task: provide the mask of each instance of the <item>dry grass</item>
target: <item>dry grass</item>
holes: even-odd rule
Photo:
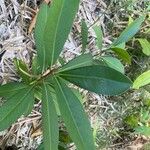
[[[18,58],[24,60],[30,67],[31,59],[36,53],[35,45],[33,35],[33,30],[35,19],[36,14],[39,7],[40,0],[0,0],[0,38],[1,52],[5,51],[0,63],[0,80],[2,85],[10,81],[16,81],[20,80],[17,75],[13,63],[13,59],[17,57]],[[92,28],[95,25],[101,25],[103,30],[104,35],[103,44],[104,47],[111,43],[112,37],[118,34],[118,30],[122,30],[125,26],[127,22],[126,19],[128,14],[130,10],[126,11],[129,6],[128,0],[114,0],[110,1],[98,0],[81,0],[80,8],[75,20],[73,28],[65,45],[63,53],[61,55],[64,59],[67,62],[76,56],[81,55],[81,41],[80,37],[81,27],[80,25],[81,19],[84,19],[87,24],[89,28],[89,41],[87,49],[87,52],[91,52],[93,55],[98,52],[98,48],[95,45],[95,35]],[[129,110],[132,103],[130,100],[136,99],[135,93],[128,95],[113,98],[101,96],[83,91],[82,92],[86,99],[85,106],[87,111],[89,115],[90,120],[94,129],[97,133],[96,140],[97,138],[98,149],[101,149],[100,145],[104,144],[104,147],[108,146],[111,149],[126,149],[127,146],[130,145],[129,138],[121,137],[120,130],[124,130],[123,120],[123,116],[125,116],[127,111]],[[26,118],[22,117],[14,124],[7,130],[0,132],[0,142],[3,146],[15,144],[20,150],[36,149],[41,142],[42,138],[41,123],[41,115],[40,111],[41,103],[39,102],[35,102],[34,109],[30,115]],[[144,0],[136,1],[133,7],[140,8],[133,12],[136,14],[141,13],[142,9]]]

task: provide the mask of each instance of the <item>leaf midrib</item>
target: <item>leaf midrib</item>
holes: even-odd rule
[[[91,61],[89,60],[90,61],[86,61],[82,63],[72,66],[74,67],[71,66],[67,68],[60,70],[58,73],[62,72],[67,70],[67,71],[73,68],[74,69],[79,66],[82,65],[83,65],[87,63]],[[68,61],[68,63],[69,63],[69,62]],[[65,66],[64,65],[64,67],[65,67]]]
[[[88,77],[90,76],[77,75],[63,74],[59,74],[62,78],[64,76],[65,77],[69,77],[78,78],[91,79],[100,80],[100,79],[101,78],[101,80],[105,80],[107,79],[108,80],[117,82],[122,83],[127,83],[125,82],[113,80],[109,80],[111,79],[99,77],[92,76]],[[128,81],[128,83],[129,83],[129,82]]]
[[[50,117],[49,114],[49,107],[47,107],[47,111],[46,109],[47,113],[48,123],[49,130],[48,128],[49,131],[48,134],[50,133],[50,138],[51,136],[50,140],[52,138],[51,131]],[[44,83],[45,94],[46,98],[46,105],[49,106],[48,103],[48,96],[46,86]],[[50,150],[52,150],[52,144],[50,144]],[[47,140],[47,139],[46,138],[46,140]]]
[[[11,89],[0,92],[0,93],[9,92],[7,93],[15,92],[19,90],[21,90],[27,87],[21,87],[23,88],[13,89],[11,91]]]
[[[62,92],[62,94],[66,102],[66,104],[70,112],[71,116],[73,116],[72,113],[72,111],[71,111],[68,103],[66,99],[66,97],[63,91],[59,82],[55,76],[55,79],[61,92]],[[84,147],[84,143],[83,145],[84,142],[80,134],[80,132],[78,128],[74,119],[74,117],[72,117],[72,119],[74,123],[77,130],[79,136],[82,142],[82,146]]]
[[[58,17],[58,21],[56,27],[56,31],[54,35],[54,39],[52,51],[52,58],[50,66],[52,67],[54,59],[55,48],[56,42],[57,33],[60,20],[62,13],[63,8],[64,6],[65,0],[63,0],[62,6],[60,10],[60,14],[59,12],[60,15]]]
[[[42,72],[44,72],[46,64],[45,63],[46,63],[45,60],[46,60],[45,55],[45,49],[46,51],[44,44],[44,42],[42,46],[44,50],[43,51],[44,59],[43,60],[43,64],[44,64],[42,70]],[[46,10],[46,19],[48,16],[48,14]],[[44,33],[42,38],[44,39]],[[46,24],[45,27],[46,29]],[[46,6],[46,8],[47,8],[47,7]],[[47,23],[47,20],[46,21]]]

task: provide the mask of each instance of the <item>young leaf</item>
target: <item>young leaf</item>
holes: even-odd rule
[[[71,138],[75,143],[77,147],[78,150],[95,150],[92,133],[89,121],[88,122],[87,116],[86,116],[82,107],[82,105],[77,98],[73,93],[64,83],[62,79],[55,78],[55,89],[57,94],[57,98],[61,114],[65,123]]]
[[[96,42],[97,46],[101,51],[102,47],[103,33],[101,29],[101,27],[97,26],[96,26],[93,28],[97,37],[97,41]]]
[[[19,90],[18,92],[13,94],[12,96],[8,98],[6,102],[0,107],[0,131],[1,131],[8,127],[18,119],[22,114],[27,113],[27,112],[29,109],[29,105],[30,101],[34,101],[33,86],[27,86],[29,87],[22,89],[24,90]]]
[[[37,60],[39,61],[36,63],[40,65],[40,70],[43,71],[44,71],[44,70],[46,67],[46,53],[47,55],[46,50],[48,49],[45,49],[44,41],[45,27],[47,22],[48,14],[49,6],[44,2],[43,2],[38,13],[35,29],[35,35],[34,33],[35,39],[37,50],[37,56],[38,56]]]
[[[42,118],[43,128],[44,144],[44,148],[47,150],[57,150],[58,148],[59,131],[58,124],[58,119],[54,103],[52,98],[51,93],[49,89],[48,84],[47,86],[44,82],[43,84],[42,93]]]
[[[31,77],[28,67],[22,60],[14,59],[14,62],[17,69],[18,74],[19,74],[22,79],[22,81],[28,84],[29,83],[30,83],[32,78]]]
[[[46,51],[45,52],[45,67],[46,69],[49,65],[52,66],[56,61],[63,48],[64,44],[67,39],[69,33],[73,23],[73,21],[79,6],[79,0],[53,0],[51,4],[50,8],[48,12],[48,16],[45,30],[44,31],[44,42]]]
[[[84,53],[86,49],[87,45],[88,35],[88,28],[84,20],[82,20],[81,30],[82,44],[82,52]]]
[[[114,47],[124,42],[126,42],[130,40],[139,30],[141,26],[141,25],[145,19],[145,16],[141,16],[138,18],[129,25],[121,34],[112,44],[112,47]]]
[[[148,84],[150,84],[150,70],[149,70],[145,72],[138,77],[137,78],[134,82],[133,85],[134,90],[135,89],[139,89],[139,88]]]
[[[98,94],[111,95],[115,95],[120,94],[124,92],[129,89],[132,83],[126,76],[115,70],[109,67],[103,66],[93,65],[95,66],[89,66],[75,69],[62,72],[59,74],[58,75],[63,78],[76,85],[87,90],[94,92]]]
[[[89,66],[93,64],[93,59],[91,54],[83,54],[73,59],[63,66],[62,67],[59,71],[59,72],[73,69],[86,66]]]
[[[142,48],[143,53],[148,56],[150,56],[150,42],[148,40],[144,39],[138,39],[139,42]]]
[[[106,63],[106,65],[124,74],[125,73],[123,64],[120,62],[121,61],[116,58],[107,56],[103,56],[99,58],[101,59],[105,62],[103,63]]]
[[[131,64],[131,57],[128,52],[124,49],[116,47],[114,47],[110,49],[115,52],[118,56],[118,57],[124,61],[125,62],[129,64]]]

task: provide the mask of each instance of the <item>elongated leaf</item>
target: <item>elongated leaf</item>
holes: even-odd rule
[[[150,56],[150,42],[148,40],[144,39],[138,39],[139,42],[142,48],[143,53],[148,56]]]
[[[42,96],[42,118],[43,128],[44,144],[44,148],[47,150],[58,150],[58,146],[59,132],[58,123],[58,119],[54,103],[49,89],[48,84],[47,86],[44,82],[43,84],[43,88],[42,91],[43,89]]]
[[[55,85],[55,89],[57,94],[57,98],[59,106],[61,113],[62,116],[67,128],[72,139],[75,143],[77,147],[78,150],[95,150],[95,148],[92,135],[90,124],[85,114],[81,104],[77,98],[73,93],[64,83],[61,79],[55,78],[56,83]]]
[[[131,57],[128,52],[124,49],[116,47],[110,49],[115,52],[118,56],[118,57],[124,61],[125,62],[129,64],[131,64]]]
[[[51,4],[51,6],[48,13],[48,19],[46,25],[46,27],[44,33],[44,39],[46,51],[45,56],[45,67],[43,68],[47,68],[49,65],[52,66],[58,58],[63,48],[64,44],[67,39],[69,33],[73,23],[74,18],[79,6],[79,0],[53,0]]]
[[[96,93],[98,94],[111,95],[115,95],[120,94],[124,92],[129,89],[132,83],[131,82],[126,76],[115,70],[109,67],[104,66],[100,66],[96,65],[97,66],[89,66],[75,69],[62,72],[59,74],[58,75],[63,78],[80,87]]]
[[[88,28],[84,20],[82,20],[81,30],[82,44],[82,52],[84,53],[86,49],[87,45],[88,37]]]
[[[116,58],[108,56],[103,56],[99,58],[102,59],[106,64],[107,65],[112,68],[124,74],[125,73],[123,64],[120,62],[121,61]]]
[[[96,43],[98,48],[101,50],[102,49],[102,45],[103,35],[101,27],[97,26],[96,26],[92,29],[94,29],[97,39]]]
[[[23,89],[25,90],[20,90],[9,98],[8,99],[0,108],[0,131],[1,131],[8,127],[18,119],[22,114],[27,113],[28,109],[28,107],[27,107],[30,102],[30,101],[34,101],[33,87],[29,87],[28,85],[28,88]]]
[[[142,16],[138,18],[129,25],[121,34],[112,44],[112,47],[116,46],[124,42],[126,42],[130,40],[139,30],[141,26],[141,25],[143,22],[145,18],[145,16]]]
[[[37,18],[35,29],[35,39],[37,50],[37,54],[38,58],[37,58],[38,60],[36,64],[38,68],[38,64],[40,66],[40,70],[43,71],[44,71],[44,70],[46,66],[46,53],[47,55],[46,51],[47,51],[45,48],[44,41],[45,27],[47,22],[48,14],[49,6],[44,2],[43,2],[40,8]]]
[[[0,88],[0,97],[7,97],[15,93],[18,93],[19,90],[23,90],[27,88],[28,86],[22,83],[16,82],[10,82],[12,83],[8,83],[4,85],[1,85]]]
[[[32,101],[31,99],[26,106],[26,111],[24,112],[24,116],[27,116],[31,113],[34,106],[34,97]]]
[[[93,64],[93,59],[91,54],[85,54],[81,55],[77,57],[74,59],[73,59],[63,66],[62,67],[59,72],[73,69],[86,66],[89,66]]]
[[[31,82],[32,78],[30,74],[28,66],[24,63],[26,62],[21,61],[23,60],[14,59],[14,62],[17,69],[17,71],[19,75],[22,79],[23,82],[27,83],[27,84]]]
[[[135,89],[139,89],[141,87],[145,85],[150,84],[150,70],[149,70],[145,72],[138,77],[137,78],[134,82],[133,85],[134,90]]]

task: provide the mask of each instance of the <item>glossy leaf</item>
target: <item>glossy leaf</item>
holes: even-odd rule
[[[49,14],[48,15],[49,7],[44,1],[40,7],[40,10],[39,10],[36,22],[35,31],[35,39],[37,50],[37,58],[38,56],[37,60],[38,60],[36,64],[38,68],[38,63],[40,67],[40,71],[44,71],[46,67],[46,63],[47,59],[46,61],[47,48],[46,50],[44,43],[45,45],[44,41],[45,27],[47,23],[47,19]]]
[[[48,150],[57,150],[58,148],[59,131],[58,124],[58,119],[54,103],[52,98],[51,93],[49,89],[48,84],[47,86],[44,82],[43,84],[42,93],[42,120],[43,128],[44,144],[44,148]]]
[[[124,61],[125,62],[129,64],[131,64],[131,57],[128,52],[124,49],[116,47],[110,49],[115,52],[118,56],[118,57]]]
[[[138,39],[139,42],[142,48],[143,53],[148,56],[150,56],[150,42],[148,40],[144,39]]]
[[[83,54],[73,59],[63,66],[62,67],[59,71],[59,72],[73,69],[86,66],[89,66],[93,64],[93,59],[91,54]]]
[[[101,59],[105,62],[103,63],[106,63],[106,65],[124,74],[125,73],[123,63],[122,65],[121,61],[114,57],[107,56],[103,56],[99,58]]]
[[[131,23],[130,24],[121,34],[112,44],[112,48],[113,47],[122,43],[129,41],[139,30],[141,26],[141,25],[145,19],[145,16],[142,16],[138,18]]]
[[[20,90],[16,93],[7,99],[7,100],[0,108],[0,131],[1,131],[7,128],[18,119],[21,115],[25,113],[26,114],[29,109],[29,105],[30,101],[34,101],[33,88],[34,87],[27,86],[29,87],[22,90]]]
[[[48,68],[46,67],[51,66],[55,63],[59,56],[68,37],[68,35],[72,26],[74,18],[78,9],[79,5],[79,0],[55,0],[51,2],[51,5],[48,13],[48,17],[45,30],[44,31],[44,44],[46,49],[45,58],[45,67],[43,68]]]
[[[88,37],[88,28],[84,20],[82,20],[81,30],[82,44],[82,52],[84,53],[86,49],[87,45]]]
[[[96,44],[97,46],[101,51],[102,47],[103,33],[101,27],[100,26],[96,26],[92,29],[94,29],[97,39]]]
[[[86,116],[81,104],[77,98],[73,93],[65,84],[62,80],[62,79],[55,78],[55,89],[57,94],[57,98],[61,114],[71,138],[75,143],[75,146],[76,144],[78,150],[85,150],[89,149],[91,150],[95,150],[92,133],[89,121],[88,122],[87,116]]]
[[[59,74],[58,75],[63,78],[80,87],[90,91],[94,92],[98,94],[111,95],[115,95],[120,94],[124,92],[129,89],[132,83],[131,82],[128,77],[127,77],[121,73],[109,67],[96,65],[94,66],[89,66],[75,69],[62,72]]]
[[[150,84],[150,70],[149,70],[145,72],[138,77],[137,78],[134,82],[133,85],[134,90],[135,89],[139,89],[139,88],[148,84]]]

